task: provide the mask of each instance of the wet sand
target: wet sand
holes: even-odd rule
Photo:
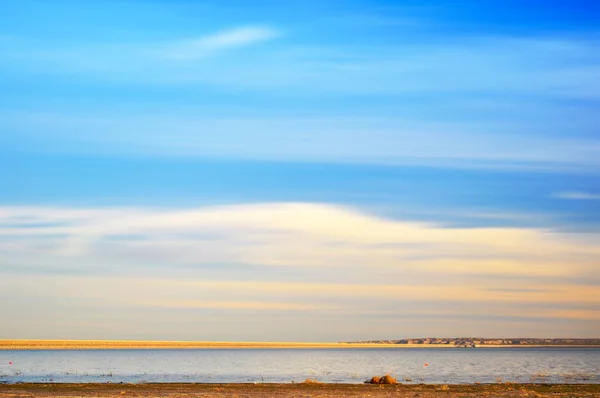
[[[183,384],[176,383],[168,384],[8,384],[0,385],[0,398],[29,397],[133,397],[248,397],[257,398],[280,397],[318,397],[322,398],[347,397],[413,397],[426,398],[449,397],[455,398],[462,397],[600,397],[600,385],[581,385],[501,384],[471,385],[380,385],[320,384]]]

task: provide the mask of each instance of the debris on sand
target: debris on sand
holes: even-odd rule
[[[398,382],[396,379],[389,375],[385,375],[380,379],[379,384],[398,384]]]
[[[312,379],[308,378],[301,383],[303,384],[323,384],[325,383]]]
[[[388,374],[385,375],[381,377],[381,378],[377,376],[373,376],[370,380],[365,381],[365,383],[370,384],[398,384],[398,381],[394,378]]]

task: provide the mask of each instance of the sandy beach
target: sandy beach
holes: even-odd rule
[[[333,384],[174,384],[24,384],[0,385],[0,398],[31,397],[163,397],[249,397],[257,398],[278,397],[318,397],[322,398],[345,397],[417,397],[424,398],[447,397],[565,397],[600,397],[600,385],[578,385],[506,384],[464,385],[365,385]]]

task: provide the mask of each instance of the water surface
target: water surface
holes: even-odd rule
[[[511,382],[572,383],[600,383],[600,348],[479,348],[475,349],[421,348],[346,348],[342,349],[242,349],[78,350],[0,351],[0,382],[107,382],[116,383],[169,382],[200,382],[204,383],[239,382],[298,382],[310,378],[325,382],[342,383],[360,383],[374,375],[391,374],[403,383],[445,383],[449,384]]]

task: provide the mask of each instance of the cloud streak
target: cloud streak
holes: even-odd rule
[[[191,39],[169,45],[164,51],[165,55],[170,58],[182,60],[187,60],[199,58],[220,51],[242,47],[270,40],[280,35],[276,30],[268,27],[254,26],[247,27],[240,27],[228,30],[221,31],[213,34],[200,37],[195,39]]]
[[[553,195],[554,198],[570,200],[600,200],[600,195],[596,194],[589,193],[576,191],[567,191],[563,192],[560,192]]]
[[[3,239],[2,245],[8,250],[15,244],[15,254],[28,255],[21,245],[43,245],[46,240],[56,242],[47,254],[100,257],[106,256],[131,260],[155,261],[161,258],[175,264],[191,264],[235,262],[239,263],[297,267],[318,266],[348,267],[368,264],[405,270],[413,268],[438,272],[476,274],[536,275],[541,272],[545,275],[566,275],[584,271],[600,252],[600,248],[590,244],[594,234],[577,235],[527,228],[447,228],[433,224],[409,222],[376,217],[347,207],[313,203],[265,203],[259,204],[202,207],[193,209],[167,210],[135,209],[87,209],[16,207],[0,207],[0,235]],[[570,262],[575,256],[580,262]]]
[[[55,113],[24,112],[0,115],[0,127],[7,131],[19,132],[19,137],[26,137],[25,146],[35,142],[45,151],[67,151],[174,157],[189,157],[364,164],[417,165],[430,165],[475,168],[496,168],[532,170],[597,171],[600,167],[600,148],[589,138],[542,137],[502,133],[492,126],[466,122],[439,123],[406,119],[395,117],[261,118],[257,117],[203,118],[187,114],[174,115],[127,115],[110,113],[98,115],[74,115]]]

